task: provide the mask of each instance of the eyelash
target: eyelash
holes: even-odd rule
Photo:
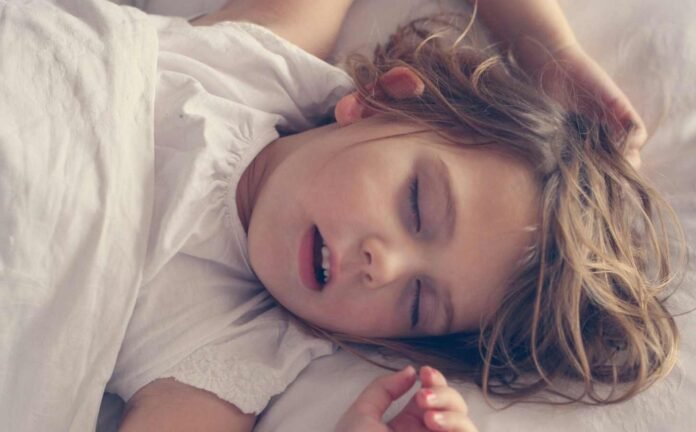
[[[417,176],[413,181],[410,186],[410,200],[411,208],[415,221],[416,228],[416,232],[419,232],[421,228],[421,223],[420,212],[418,203],[419,185]]]
[[[421,285],[421,280],[416,280],[417,287],[415,292],[414,297],[411,308],[411,328],[413,328],[418,324],[419,320],[420,299]]]

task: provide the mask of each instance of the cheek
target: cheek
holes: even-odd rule
[[[320,326],[328,330],[361,336],[392,336],[397,332],[399,323],[394,314],[393,302],[385,296],[376,296],[362,295],[354,292],[350,295],[334,301],[328,301],[324,304],[317,303],[315,313],[314,320],[309,316],[305,317]]]
[[[307,197],[309,206],[334,219],[340,219],[344,225],[348,223],[355,232],[361,229],[373,227],[376,222],[383,219],[389,204],[393,202],[394,192],[396,188],[397,180],[393,174],[383,169],[378,169],[368,162],[366,163],[349,163],[331,164],[322,169],[314,182],[309,186]]]

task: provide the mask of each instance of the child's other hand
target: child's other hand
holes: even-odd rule
[[[416,381],[415,372],[411,366],[399,372],[381,377],[372,382],[363,392],[340,420],[336,428],[336,432],[386,432],[390,431],[401,432],[424,432],[437,431],[460,432],[478,432],[467,414],[467,406],[461,395],[454,389],[448,386],[444,376],[437,370],[426,366],[421,368],[420,375],[422,387],[412,398],[403,410],[386,425],[382,420],[382,416],[391,403],[407,392]]]
[[[460,432],[478,432],[476,427],[468,416],[468,407],[462,395],[448,384],[442,373],[431,367],[425,366],[420,369],[421,388],[413,397],[406,406],[388,425],[395,431],[437,431]]]
[[[577,42],[573,41],[561,47],[544,48],[534,44],[526,45],[518,54],[523,65],[533,74],[537,75],[547,92],[564,103],[563,97],[567,94],[568,86],[582,91],[571,91],[570,95],[586,94],[592,97],[580,101],[580,111],[586,114],[597,114],[609,127],[617,139],[626,134],[626,141],[624,155],[632,166],[637,169],[641,166],[640,151],[647,139],[647,131],[643,121],[625,94],[603,68],[587,54]],[[567,101],[572,104],[577,101]]]

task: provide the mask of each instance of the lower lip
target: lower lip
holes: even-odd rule
[[[313,251],[314,239],[316,227],[312,226],[305,234],[302,238],[300,244],[298,258],[298,266],[300,278],[304,285],[311,290],[316,291],[321,291],[321,287],[314,274],[313,263]]]

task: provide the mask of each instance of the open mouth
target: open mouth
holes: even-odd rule
[[[315,278],[322,288],[330,281],[330,274],[329,251],[325,244],[322,236],[317,227],[315,227],[313,247],[313,266]]]

